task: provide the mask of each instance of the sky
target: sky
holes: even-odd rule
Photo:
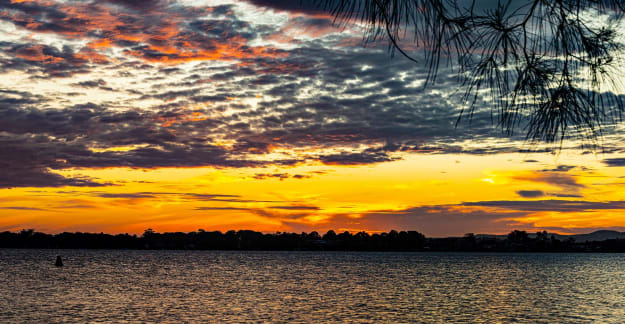
[[[156,231],[233,230],[248,229],[266,232],[361,231],[417,230],[428,236],[462,235],[466,233],[506,233],[515,230],[585,233],[600,229],[625,230],[625,154],[622,125],[606,125],[598,149],[589,149],[572,140],[560,145],[524,142],[523,131],[510,136],[497,127],[492,98],[481,98],[473,117],[457,123],[464,90],[453,72],[442,68],[436,83],[424,87],[428,69],[390,52],[385,41],[363,45],[363,27],[355,22],[336,25],[331,14],[304,1],[278,0],[102,0],[98,1],[0,0],[0,231],[30,228],[51,233],[67,231],[141,233],[149,227]]]

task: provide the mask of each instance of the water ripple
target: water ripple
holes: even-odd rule
[[[536,254],[398,253],[166,251],[6,250],[0,250],[0,323],[52,323],[81,322],[102,323],[194,323],[198,322],[283,323],[338,322],[367,323],[375,322],[405,323],[621,323],[625,317],[625,257],[618,254]],[[63,255],[65,268],[53,267],[56,254]]]

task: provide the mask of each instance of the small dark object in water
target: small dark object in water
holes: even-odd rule
[[[61,256],[57,256],[55,266],[60,267],[64,266],[63,265],[63,262]]]

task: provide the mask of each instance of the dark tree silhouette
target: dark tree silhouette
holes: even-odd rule
[[[592,139],[584,143],[593,145],[602,133],[602,125],[619,121],[625,106],[619,92],[621,88],[619,66],[622,62],[623,45],[618,39],[618,26],[625,11],[625,1],[618,0],[312,0],[332,11],[338,21],[359,20],[369,28],[365,40],[370,42],[382,38],[390,40],[390,48],[418,63],[425,64],[429,69],[427,84],[435,80],[439,67],[444,64],[454,69],[465,86],[463,111],[472,115],[481,97],[494,103],[493,113],[498,116],[499,125],[510,135],[518,128],[524,128],[529,141],[562,142],[565,138]],[[423,61],[409,54],[403,47],[408,41],[424,51]]]
[[[515,231],[510,232],[507,237],[509,241],[516,242],[523,242],[528,240],[529,238],[528,233],[525,231],[513,230]]]
[[[142,236],[123,234],[112,235],[101,233],[73,233],[47,234],[28,229],[17,233],[9,232],[0,232],[0,248],[71,249],[140,249],[205,250],[283,250],[348,251],[468,251],[495,252],[520,252],[524,251],[545,252],[625,252],[625,239],[608,239],[601,241],[592,241],[576,242],[572,236],[562,241],[546,232],[538,232],[533,238],[527,232],[515,230],[503,237],[482,236],[469,233],[463,237],[429,238],[416,231],[391,231],[387,233],[375,233],[359,232],[353,234],[347,231],[340,234],[330,230],[322,237],[316,232],[298,234],[282,232],[268,234],[248,230],[230,231],[223,233],[216,231],[209,232],[202,230],[187,233],[177,232],[160,233],[147,229]]]

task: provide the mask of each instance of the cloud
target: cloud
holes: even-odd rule
[[[546,192],[539,190],[520,190],[515,192],[520,196],[524,198],[538,198],[542,197],[547,196],[562,198],[582,198],[583,196],[579,194],[568,193]]]
[[[259,180],[275,178],[273,179],[279,179],[280,181],[291,178],[294,179],[307,179],[312,177],[312,175],[308,174],[296,174],[292,175],[287,173],[258,173],[253,176],[253,178]]]
[[[9,145],[0,137],[0,145],[5,143],[0,148],[0,156],[3,156],[0,160],[0,167],[3,171],[0,174],[0,188],[29,187],[62,187],[66,186],[85,187],[100,187],[114,185],[110,183],[101,183],[87,177],[65,177],[59,174],[51,172],[45,161],[39,161],[37,152],[33,151],[30,152],[18,146]]]
[[[397,159],[389,156],[383,152],[372,152],[366,150],[366,151],[355,153],[350,153],[344,152],[337,154],[323,155],[318,158],[323,163],[327,165],[354,165],[369,164],[392,161]]]
[[[597,228],[592,227],[572,226],[566,228],[560,227],[546,227],[538,225],[532,222],[532,214],[542,212],[579,213],[584,212],[594,212],[600,210],[625,210],[625,201],[610,201],[604,202],[557,200],[523,200],[519,201],[479,201],[448,205],[430,205],[411,207],[398,210],[383,210],[352,214],[346,213],[331,214],[319,222],[308,222],[304,214],[296,218],[280,217],[280,215],[266,215],[274,219],[280,219],[283,224],[293,229],[304,231],[316,230],[321,232],[331,229],[342,231],[347,230],[353,232],[364,230],[371,231],[388,231],[392,229],[415,230],[434,237],[459,236],[469,231],[476,233],[507,233],[515,229],[519,229],[531,231],[548,230],[557,230],[561,232],[586,232]]]
[[[247,211],[251,210],[250,208],[240,207],[196,207],[193,209],[198,210],[234,210]]]
[[[114,89],[108,86],[106,81],[102,79],[99,79],[95,80],[83,81],[72,84],[77,87],[85,88],[89,89],[90,88],[96,88],[102,90],[110,91],[114,91]]]
[[[313,15],[317,15],[321,14],[328,15],[330,12],[323,10],[323,6],[322,6],[317,2],[313,0],[294,1],[288,0],[244,0],[256,6],[263,8],[267,8],[275,10],[288,12],[295,13],[299,13]]]
[[[211,206],[195,207],[194,210],[207,211],[218,211],[222,210],[227,211],[242,211],[254,214],[269,219],[289,222],[296,220],[300,220],[312,215],[322,209],[316,206],[294,205],[285,205],[283,206],[253,207],[218,206]]]
[[[120,193],[94,192],[90,192],[89,194],[96,197],[115,199],[169,199],[166,197],[174,197],[177,199],[182,199],[190,201],[208,201],[217,202],[240,203],[281,203],[286,201],[272,200],[239,199],[240,195],[221,194],[190,193],[180,192],[182,193],[170,192],[142,192]]]
[[[67,186],[82,187],[98,187],[111,186],[111,183],[102,183],[93,181],[88,178],[67,178],[57,174],[46,171],[42,169],[36,170],[8,170],[4,175],[0,175],[0,188],[33,187],[63,187]]]
[[[526,174],[515,175],[510,178],[516,180],[540,183],[544,183],[562,188],[563,190],[570,191],[575,194],[581,189],[587,187],[583,184],[579,184],[574,176],[560,172],[543,171],[539,171]]]
[[[219,194],[206,194],[190,193],[186,193],[183,195],[192,199],[201,200],[206,200],[225,199],[223,198],[231,199],[240,197],[239,195]]]
[[[621,167],[625,166],[625,158],[607,158],[609,159],[605,159],[602,161],[606,166],[611,167]]]
[[[76,67],[87,62],[100,63],[109,63],[109,48],[116,47],[122,49],[125,55],[141,59],[145,61],[172,64],[192,61],[254,59],[260,57],[279,57],[285,54],[274,48],[249,45],[249,41],[256,38],[255,32],[244,22],[231,15],[228,19],[211,21],[199,18],[214,14],[219,15],[223,13],[223,6],[199,8],[167,5],[168,1],[148,1],[108,0],[101,2],[91,2],[67,4],[62,2],[41,2],[37,1],[14,4],[0,3],[0,8],[5,7],[4,14],[0,18],[32,32],[55,34],[64,37],[90,39],[91,41],[78,52],[66,45],[61,53],[48,45],[20,45],[4,52],[31,65],[36,65],[46,70],[50,76],[67,76],[78,71],[69,71],[71,66]]]
[[[354,215],[350,214],[338,214],[332,215],[323,222],[314,224],[290,221],[286,219],[284,223],[302,230],[310,230],[315,229],[321,231],[332,229],[341,231],[348,230],[353,232],[362,230],[373,231],[388,231],[392,229],[415,230],[430,236],[437,236],[460,235],[469,231],[480,233],[497,233],[507,231],[516,222],[509,219],[523,216],[525,212],[495,212],[472,208],[465,208],[450,205],[448,206],[425,206],[415,207],[399,210],[375,211]]]
[[[582,212],[596,210],[614,210],[625,209],[625,201],[612,201],[604,202],[582,201],[560,200],[538,200],[526,201],[510,201],[504,200],[502,201],[492,201],[466,202],[462,204],[463,206],[482,207],[488,207],[511,210],[537,212],[542,211],[565,212]]]
[[[16,210],[33,211],[45,211],[45,209],[30,207],[12,206],[8,206],[10,207],[0,207],[0,209],[11,210]]]
[[[576,166],[566,165],[559,165],[555,168],[551,169],[544,169],[540,171],[542,172],[567,172],[575,168],[576,168]]]
[[[167,1],[110,1],[74,3],[47,1],[19,3],[0,2],[1,20],[16,27],[16,35],[0,42],[0,74],[18,71],[42,83],[41,89],[64,86],[63,92],[41,91],[30,93],[22,90],[30,80],[0,90],[0,143],[16,154],[4,162],[9,166],[28,165],[34,156],[38,162],[31,168],[49,180],[41,183],[98,186],[97,182],[86,179],[63,180],[53,172],[70,168],[98,168],[119,167],[142,168],[193,167],[237,168],[297,165],[309,163],[344,166],[393,162],[408,154],[462,154],[485,155],[520,151],[522,137],[507,138],[493,127],[488,103],[474,112],[471,124],[456,124],[460,97],[447,90],[459,88],[457,81],[449,71],[442,69],[437,82],[424,91],[422,84],[428,68],[409,64],[400,58],[391,59],[385,49],[356,46],[337,46],[337,42],[354,36],[349,30],[344,34],[327,33],[331,22],[307,1],[300,8],[296,1],[248,1],[253,4],[292,13],[276,25],[247,20],[241,5],[193,6]],[[553,183],[568,188],[583,188],[581,184],[546,173],[541,177],[533,175],[533,180]],[[265,39],[284,30],[302,41],[283,47]],[[291,175],[280,172],[256,172],[259,179],[306,179],[308,174]],[[13,176],[6,184],[26,185]],[[64,81],[56,78],[72,76]]]
[[[320,208],[316,206],[272,206],[268,208],[274,209],[289,210],[320,210]]]
[[[0,46],[0,51],[5,53],[10,58],[0,60],[0,67],[4,70],[23,70],[28,71],[32,78],[63,78],[72,76],[78,74],[84,74],[89,73],[91,65],[108,64],[108,59],[104,56],[84,47],[76,50],[69,46],[63,46],[62,50],[47,45],[30,43],[26,44],[9,44],[5,43],[4,46]]]
[[[139,10],[152,10],[158,7],[162,7],[168,4],[171,1],[165,0],[104,0],[106,2],[123,6]]]
[[[6,105],[0,105],[0,129],[11,134],[6,140],[9,145],[38,155],[43,166],[53,169],[76,168],[125,167],[147,168],[199,166],[232,167],[250,167],[271,165],[291,165],[314,160],[333,165],[354,165],[386,162],[398,159],[393,152],[433,152],[419,142],[423,141],[456,142],[457,136],[477,139],[480,133],[491,134],[474,124],[471,134],[449,132],[455,118],[452,114],[434,115],[425,100],[423,109],[415,109],[402,101],[372,92],[361,99],[338,99],[324,96],[292,101],[291,93],[300,92],[299,87],[277,80],[270,88],[276,90],[276,99],[259,100],[259,109],[238,108],[231,104],[232,92],[210,97],[216,102],[209,108],[185,108],[185,104],[168,104],[152,110],[121,110],[109,108],[105,105],[91,103],[55,108],[38,109],[28,99],[29,93],[11,94],[11,100],[23,100],[19,105],[9,104],[8,94],[5,99]],[[280,160],[261,160],[248,156],[268,154],[279,145],[288,148],[307,147],[340,148],[332,153],[288,156]],[[150,97],[171,100],[179,97],[205,102],[206,98],[198,98],[198,91],[186,89],[155,93]],[[345,73],[358,72],[357,66],[346,65],[344,60],[331,60],[327,63],[338,70],[349,68]],[[476,149],[460,149],[441,143],[437,151],[487,153]],[[372,77],[379,72],[381,80],[387,79],[395,73],[381,66],[371,70]],[[206,138],[227,138],[235,143],[227,147],[207,143]],[[217,118],[212,117],[216,111],[223,111],[220,102],[227,103],[234,114]],[[105,86],[100,78],[76,83],[82,87]],[[446,104],[441,105],[441,96],[427,98],[439,108],[452,108]],[[134,145],[138,147],[123,151],[106,149],[112,147]],[[330,77],[323,84],[344,82],[329,74],[321,78]],[[361,149],[344,149],[359,143],[371,147]],[[380,57],[362,56],[364,63]],[[385,106],[384,111],[378,110],[376,106]],[[246,81],[241,81],[241,87],[247,87]],[[400,65],[391,65],[392,69],[399,69]],[[167,68],[177,74],[179,69]],[[259,76],[250,73],[251,80]],[[292,178],[305,178],[304,174]]]
[[[526,198],[535,198],[544,196],[546,194],[542,191],[538,190],[522,190],[515,192],[520,196]]]
[[[96,195],[99,197],[104,198],[116,198],[131,199],[152,198],[156,198],[156,196],[150,193],[101,193]]]
[[[558,193],[550,193],[549,196],[557,197],[562,198],[582,198],[583,196],[584,195],[576,194]]]

